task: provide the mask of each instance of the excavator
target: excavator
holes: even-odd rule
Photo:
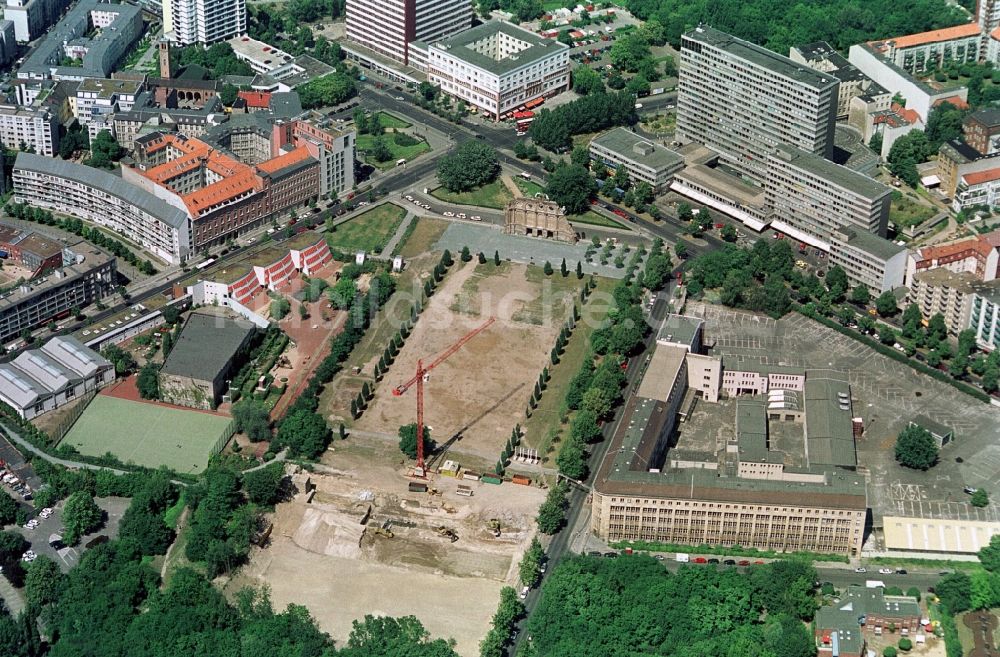
[[[438,535],[449,539],[452,543],[457,542],[459,538],[457,534],[452,530],[443,526],[439,526],[434,529]]]
[[[494,518],[488,520],[488,527],[493,536],[498,538],[501,534],[500,527],[500,523],[499,519]]]

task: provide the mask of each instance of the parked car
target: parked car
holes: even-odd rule
[[[905,569],[896,569],[895,574],[900,575],[905,575],[907,574],[907,570]]]
[[[965,486],[963,490],[967,494],[971,495],[976,493],[977,489],[973,487],[969,486]]]
[[[866,568],[862,567],[857,567],[854,572],[857,573],[865,573],[867,572]]]
[[[521,600],[527,599],[526,598],[529,591],[529,587],[527,586],[523,586],[519,596]]]
[[[708,563],[707,559],[703,557],[695,557],[697,558],[693,559],[693,563],[703,564]]]
[[[722,562],[726,565],[733,566],[734,566],[738,563],[734,560],[730,559],[727,559]]]
[[[879,574],[893,574],[893,570],[889,568],[880,568],[878,571]]]
[[[712,558],[708,559],[708,561],[709,564],[719,564],[720,562],[720,560],[716,558]]]
[[[740,560],[738,563],[739,566],[748,566],[750,565],[750,561],[746,560]]]

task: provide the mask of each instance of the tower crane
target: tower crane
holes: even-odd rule
[[[401,396],[411,387],[416,384],[417,417],[416,432],[417,463],[415,471],[416,476],[424,477],[425,472],[423,434],[423,412],[424,408],[423,397],[423,384],[431,370],[432,370],[456,352],[469,341],[497,321],[495,317],[490,317],[485,323],[465,335],[449,347],[425,367],[422,359],[418,359],[416,373],[412,378],[394,388],[392,392],[394,396]]]

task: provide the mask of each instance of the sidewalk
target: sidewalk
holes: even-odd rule
[[[390,259],[399,242],[406,233],[411,223],[415,220],[416,216],[411,210],[407,210],[405,217],[389,241],[381,252],[380,257],[386,259]]]

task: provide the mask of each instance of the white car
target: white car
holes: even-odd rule
[[[529,590],[529,586],[524,586],[521,591],[519,595],[520,599],[522,600],[526,599]]]
[[[858,567],[860,568],[856,568],[855,571],[857,573],[865,573],[867,572],[866,568],[862,567]]]
[[[407,195],[403,198],[408,201],[414,201],[414,199],[412,195]]]
[[[28,521],[24,525],[26,529],[32,530],[36,528],[38,526],[39,522],[37,519],[33,519]]]
[[[454,217],[455,215],[455,213],[450,211],[445,211],[444,213],[443,211],[443,216],[448,217]]]
[[[482,221],[482,217],[479,215],[472,215],[470,218],[470,220],[475,221]]]
[[[431,210],[431,206],[428,204],[423,204],[421,207],[426,210]]]
[[[458,213],[457,217],[461,219],[466,219],[467,217],[466,213]]]
[[[877,573],[885,575],[893,574],[893,570],[889,568],[880,568]]]
[[[362,201],[358,203],[359,208],[360,207],[366,206],[370,203],[367,201]]]
[[[39,516],[42,518],[47,518],[51,516],[53,512],[53,508],[45,508],[40,511]]]

